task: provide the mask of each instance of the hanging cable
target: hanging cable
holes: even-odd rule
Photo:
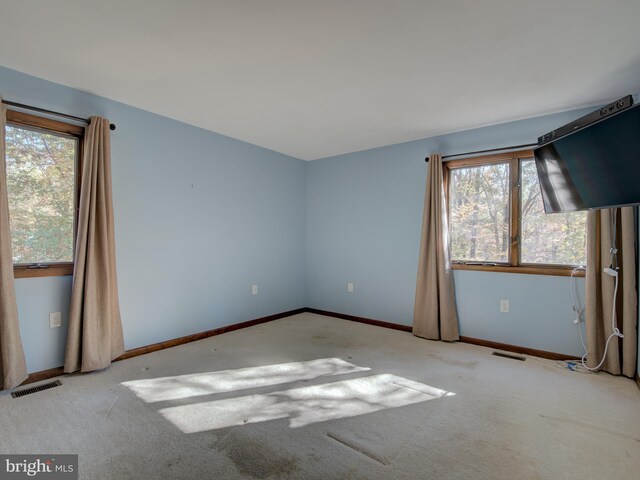
[[[583,347],[583,351],[587,351],[581,325],[584,321],[583,317],[585,308],[585,302],[580,302],[579,299],[576,276],[579,272],[586,272],[586,268],[583,266],[578,266],[573,269],[571,273],[569,286],[572,303],[572,309],[575,314],[575,317],[573,323],[577,326],[580,336],[581,343]],[[564,360],[557,362],[560,367],[576,372],[591,374],[592,372],[583,368],[582,359],[576,360]]]
[[[582,333],[581,322],[582,324],[582,318],[586,304],[583,301],[580,305],[578,298],[577,289],[576,274],[581,271],[586,273],[586,268],[583,266],[578,266],[572,270],[570,280],[570,290],[572,302],[572,308],[576,316],[576,317],[572,322],[577,325],[580,333],[580,337],[581,341],[584,351],[587,350]]]

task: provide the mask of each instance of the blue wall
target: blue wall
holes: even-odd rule
[[[119,126],[112,136],[113,181],[119,285],[126,349],[306,306],[410,325],[412,320],[426,168],[423,158],[430,152],[454,153],[531,142],[540,134],[583,115],[588,109],[504,124],[314,161],[308,163],[103,98],[0,67],[0,95],[7,99],[82,116],[104,115]],[[570,354],[582,354],[571,308],[568,277],[455,271],[456,291],[462,335]],[[16,280],[21,332],[30,372],[62,365],[71,276]],[[48,328],[48,312],[63,311],[64,328]],[[499,313],[499,299],[510,299],[511,313]],[[260,284],[259,296],[249,294],[252,283]],[[355,293],[346,293],[346,282],[355,282]]]
[[[132,348],[305,306],[305,186],[306,162],[112,101],[0,67],[0,94],[6,99],[80,116],[103,115],[118,125],[112,136],[112,163],[118,279],[126,349]],[[33,279],[17,279],[16,285],[21,332],[30,373],[62,365],[69,305],[71,276]],[[48,313],[63,311],[64,328],[48,329]],[[251,284],[259,284],[259,295],[251,296]]]
[[[307,172],[307,248],[306,254],[308,301],[310,307],[410,325],[412,321],[426,172],[425,155],[436,152],[448,154],[536,142],[538,135],[573,120],[591,110],[587,109],[483,128],[333,157],[310,162]],[[568,277],[463,271],[454,274],[461,335],[568,354],[581,355],[582,349],[573,319]],[[499,313],[499,299],[510,299],[510,313]],[[347,282],[354,282],[354,293],[346,293]],[[579,287],[582,292],[584,285],[580,278]]]

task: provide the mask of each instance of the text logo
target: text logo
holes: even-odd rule
[[[25,455],[0,455],[0,480],[37,479],[60,480],[78,480],[78,455],[45,455],[41,454],[37,455]]]

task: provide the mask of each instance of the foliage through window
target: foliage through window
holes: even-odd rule
[[[548,215],[544,212],[535,165],[530,151],[444,162],[447,187],[452,261],[459,264],[512,267],[568,267],[585,264],[586,258],[586,212],[557,213]]]
[[[30,115],[10,112],[5,132],[7,181],[13,259],[16,270],[32,267],[71,266],[65,273],[71,273],[74,251],[76,196],[76,168],[80,145],[80,136],[65,132],[67,124],[39,119],[35,126],[29,124]],[[60,128],[54,130],[43,128],[37,124],[44,124]],[[71,131],[81,128],[68,125]]]
[[[504,263],[509,261],[509,164],[493,164],[454,169],[451,173],[449,194],[452,258],[465,261],[482,261]]]
[[[586,212],[574,212],[545,214],[534,159],[523,159],[520,161],[521,183],[520,261],[524,264],[581,265],[586,264]]]

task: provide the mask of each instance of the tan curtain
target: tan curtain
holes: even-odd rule
[[[23,382],[27,377],[26,364],[20,335],[14,283],[14,275],[10,233],[8,200],[6,174],[5,143],[6,108],[0,99],[0,236],[0,373],[1,389],[13,388]]]
[[[75,257],[74,273],[64,370],[70,372],[80,370],[85,372],[104,368],[124,352],[124,346],[117,287],[113,212],[112,203],[110,141],[109,121],[99,117],[92,117],[86,132],[83,151],[82,170]]]
[[[453,273],[450,265],[447,214],[444,194],[442,157],[438,154],[430,155],[425,197],[417,283],[414,311],[413,335],[436,340],[454,341],[459,339],[457,314],[455,304]]]
[[[611,267],[612,229],[613,213],[616,219],[616,228],[615,232],[617,245],[618,287],[616,303],[616,313],[617,327],[625,338],[613,337],[609,343],[607,354],[601,369],[616,375],[620,374],[630,377],[635,375],[637,356],[637,306],[635,225],[633,207],[625,207],[612,210],[608,209],[589,211],[587,218],[587,266],[585,299],[586,311],[585,315],[586,343],[588,352],[587,365],[592,368],[596,367],[603,357],[606,341],[613,331],[612,322],[612,313],[615,278],[603,273],[603,269]]]

